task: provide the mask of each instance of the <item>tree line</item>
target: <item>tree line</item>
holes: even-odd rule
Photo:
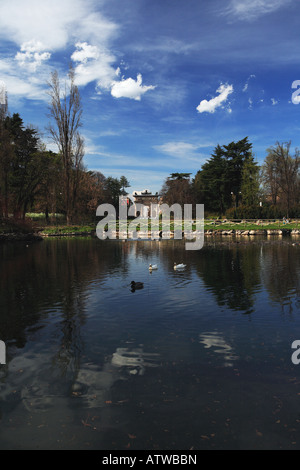
[[[26,126],[18,112],[10,116],[5,109],[0,107],[0,217],[7,219],[12,216],[16,219],[24,219],[28,211],[45,213],[45,217],[49,221],[50,215],[59,213],[64,215],[68,224],[94,218],[99,204],[104,203],[118,204],[119,196],[126,194],[126,189],[131,186],[125,175],[118,178],[106,177],[100,172],[87,170],[83,165],[84,149],[84,140],[79,131],[82,124],[82,106],[80,94],[76,85],[74,71],[70,68],[67,84],[62,88],[57,72],[52,73],[49,83],[49,113],[50,123],[48,129],[50,135],[59,152],[48,151],[38,130],[31,126]]]
[[[204,204],[206,216],[234,218],[265,218],[300,217],[300,154],[298,149],[292,150],[291,142],[283,143],[278,142],[273,146],[267,149],[267,154],[262,166],[257,163],[253,151],[253,145],[247,138],[221,146],[217,145],[208,161],[203,165],[193,179],[190,173],[173,173],[166,180],[161,191],[164,201],[170,204],[177,202],[181,204],[195,203]]]
[[[75,71],[70,67],[67,81],[62,86],[57,72],[52,73],[48,84],[49,106],[49,121],[48,132],[59,151],[53,152],[47,149],[38,130],[31,126],[26,126],[18,112],[10,116],[5,108],[0,106],[0,217],[6,219],[12,215],[16,218],[25,218],[27,212],[43,212],[48,222],[51,214],[63,213],[68,224],[90,220],[95,217],[97,207],[103,203],[113,204],[118,209],[119,197],[126,195],[130,184],[125,175],[119,178],[105,177],[101,172],[88,170],[83,164],[84,150],[84,140],[80,132],[83,110],[80,93],[75,83]],[[300,217],[300,154],[298,149],[292,150],[291,142],[283,143],[278,142],[267,150],[267,155],[262,165],[258,165],[253,152],[253,144],[247,138],[221,146],[217,145],[211,156],[192,179],[191,173],[173,173],[166,179],[161,190],[162,201],[168,204],[205,204],[205,216],[236,218],[263,218]]]

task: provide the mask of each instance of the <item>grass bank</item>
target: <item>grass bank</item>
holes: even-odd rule
[[[0,235],[7,235],[12,234],[19,235],[38,234],[43,237],[87,236],[92,236],[96,234],[97,221],[90,223],[79,223],[69,226],[66,225],[64,220],[60,217],[53,223],[48,225],[42,217],[29,217],[25,221],[13,220],[15,219],[0,220]],[[204,225],[204,229],[206,233],[238,233],[242,231],[249,232],[263,233],[269,231],[287,231],[295,233],[300,229],[300,220],[291,220],[287,223],[280,220],[218,220],[205,220]],[[151,226],[151,220],[141,220],[138,226],[130,226],[131,221],[128,221],[128,232],[135,230],[146,233],[152,229],[162,231],[163,227],[161,223],[157,229]],[[184,224],[179,221],[171,221],[170,230],[172,232],[179,230],[184,231]],[[117,232],[119,232],[119,224],[117,220],[116,227]],[[194,222],[192,230],[196,230],[196,226]]]
[[[85,235],[83,236],[91,235],[95,234],[96,229],[96,225],[85,225],[83,226],[77,225],[75,226],[52,226],[46,227],[41,230],[39,232],[41,236],[47,237],[62,236],[80,236]]]
[[[204,222],[204,229],[206,233],[219,232],[227,232],[237,233],[242,231],[247,232],[252,232],[263,233],[269,231],[281,231],[290,232],[300,230],[300,221],[292,221],[289,223],[284,223],[281,221],[261,221],[257,222],[253,221],[244,221],[240,222],[234,221],[211,221],[209,220]],[[62,225],[46,226],[39,231],[42,236],[47,237],[95,235],[96,233],[97,222],[93,224],[83,225],[78,224],[71,226]],[[152,229],[157,230],[151,226],[151,222],[143,219],[137,227],[130,226],[130,221],[127,225],[128,232],[135,230],[138,232],[147,233]],[[184,224],[176,221],[170,223],[170,231],[173,232],[176,230],[184,231]],[[116,231],[118,234],[120,227],[118,221],[116,224]],[[162,223],[159,226],[159,231],[163,230]],[[197,229],[196,224],[193,224],[193,231]]]

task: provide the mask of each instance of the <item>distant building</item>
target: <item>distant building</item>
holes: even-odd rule
[[[134,202],[136,206],[135,215],[136,217],[138,211],[137,204],[141,204],[145,206],[144,209],[144,213],[139,215],[143,217],[147,218],[151,216],[154,217],[158,217],[159,213],[159,209],[160,197],[159,193],[153,194],[150,190],[146,189],[142,191],[134,191],[133,194]],[[151,205],[153,205],[152,208],[152,214],[151,213]]]

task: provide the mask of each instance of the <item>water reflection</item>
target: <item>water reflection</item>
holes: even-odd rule
[[[273,244],[268,247],[268,250],[264,250],[263,256],[261,258],[260,266],[262,282],[269,294],[270,300],[281,305],[283,310],[288,313],[292,313],[295,305],[298,309],[298,301],[300,293],[300,277],[299,260],[300,248],[290,243],[282,243],[279,249],[278,245]]]
[[[144,375],[145,371],[147,367],[158,367],[158,362],[159,354],[151,353],[145,353],[141,348],[137,349],[130,350],[127,348],[118,348],[116,352],[113,354],[112,361],[112,365],[119,367],[126,368],[129,374],[134,375]]]
[[[200,254],[197,269],[198,275],[203,279],[206,285],[214,294],[220,306],[226,306],[234,310],[249,314],[253,312],[253,307],[255,300],[255,295],[260,285],[260,252],[255,245],[249,245],[247,248],[236,245],[218,245],[211,249],[207,249],[205,253]]]
[[[58,420],[72,416],[73,423],[65,431],[71,434],[75,423],[81,423],[86,410],[94,409],[101,423],[101,441],[113,447],[126,448],[129,430],[139,425],[138,431],[144,438],[139,447],[153,445],[149,436],[157,436],[165,443],[165,429],[173,429],[174,411],[178,417],[177,426],[179,436],[180,422],[190,419],[190,434],[197,436],[207,433],[202,428],[204,410],[208,408],[206,393],[217,393],[213,387],[221,378],[229,396],[232,384],[230,371],[244,367],[244,377],[251,377],[252,371],[260,370],[267,358],[275,363],[276,378],[286,374],[288,366],[282,367],[282,352],[299,331],[300,284],[299,247],[286,240],[274,241],[263,240],[243,243],[209,241],[201,251],[186,251],[181,241],[139,242],[104,242],[94,239],[46,240],[28,248],[22,245],[0,245],[0,338],[7,344],[7,365],[0,368],[0,426],[0,448],[10,447],[16,427],[20,436],[26,436],[29,416],[34,416],[38,427],[42,416],[50,432],[55,434]],[[106,429],[112,429],[120,437],[105,441]],[[186,402],[190,402],[190,396],[194,399],[190,417],[186,416]],[[185,271],[174,271],[174,262],[186,264]],[[122,404],[123,408],[107,411],[107,404]],[[142,283],[142,288],[132,290],[131,280]],[[96,449],[100,439],[98,434],[90,445]],[[149,272],[149,264],[158,264],[158,271]],[[78,447],[81,431],[71,441]],[[268,373],[262,376],[269,394]],[[159,417],[152,421],[152,412],[157,409]],[[180,440],[173,436],[173,440],[180,449]],[[193,419],[196,414],[203,416],[197,422]],[[256,402],[254,393],[249,399]],[[207,424],[215,420],[209,416]],[[194,446],[186,439],[186,446]],[[31,447],[28,439],[24,447]],[[168,407],[173,402],[172,414]],[[129,423],[128,430],[122,423]]]
[[[200,343],[204,345],[205,349],[212,349],[214,353],[219,354],[223,356],[224,364],[225,367],[233,367],[234,361],[238,360],[238,356],[234,352],[233,347],[228,344],[220,333],[216,332],[208,332],[199,335]]]
[[[145,374],[147,368],[154,368],[159,367],[159,355],[154,353],[145,353],[142,348],[135,349],[123,348],[118,348],[114,354],[106,361],[101,369],[94,364],[82,364],[77,376],[76,380],[72,387],[72,395],[84,401],[85,405],[91,408],[104,407],[109,397],[109,392],[115,384],[121,381],[129,380],[130,376],[140,376]]]

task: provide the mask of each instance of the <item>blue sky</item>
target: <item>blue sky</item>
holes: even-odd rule
[[[10,113],[19,112],[26,123],[39,128],[48,147],[55,150],[46,133],[47,117],[47,84],[51,71],[57,70],[63,80],[71,60],[76,70],[77,81],[82,96],[84,113],[82,131],[86,147],[85,164],[89,170],[99,170],[106,176],[127,176],[134,190],[149,189],[157,192],[171,172],[191,172],[194,176],[209,157],[217,144],[224,145],[248,136],[257,160],[260,164],[266,156],[266,149],[278,142],[292,141],[292,147],[300,147],[300,99],[292,99],[292,83],[300,79],[300,50],[299,31],[300,5],[298,0],[52,0],[48,2],[37,0],[0,0],[0,78],[7,86]]]

